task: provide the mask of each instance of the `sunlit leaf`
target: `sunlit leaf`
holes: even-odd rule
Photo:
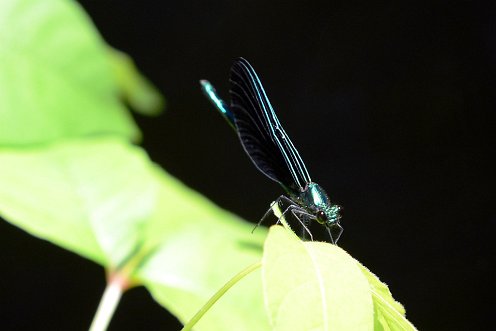
[[[107,133],[118,135],[135,140],[139,138],[140,134],[130,115],[119,98],[119,88],[109,58],[107,47],[84,12],[75,1],[61,0],[1,0],[0,5],[0,120],[2,124],[0,132],[0,146],[44,143],[65,137]]]
[[[375,324],[374,331],[404,330],[413,331],[417,329],[405,318],[405,309],[401,304],[394,300],[386,284],[382,283],[375,275],[362,265],[358,264],[361,268],[369,283],[374,304],[374,322]]]
[[[260,228],[252,234],[253,224],[242,221],[237,217],[218,208],[200,195],[163,173],[157,171],[157,177],[161,184],[156,212],[146,230],[147,243],[156,248],[151,256],[138,272],[137,276],[151,292],[155,299],[176,315],[183,322],[188,321],[218,289],[239,271],[261,259],[263,242],[266,232],[265,228]],[[194,330],[268,330],[268,323],[263,306],[260,272],[255,272],[244,279],[227,292],[198,323]]]
[[[150,115],[156,115],[162,111],[165,105],[165,101],[160,93],[137,69],[131,57],[124,53],[109,47],[109,56],[110,60],[116,80],[119,85],[120,92],[122,96],[134,110],[143,114]]]
[[[0,216],[32,234],[93,260],[111,270],[124,267],[137,285],[145,285],[159,302],[185,322],[226,282],[240,270],[261,259],[263,242],[266,232],[263,227],[251,234],[252,225],[219,208],[200,195],[169,176],[149,160],[143,150],[122,140],[103,138],[70,140],[48,146],[19,149],[0,147]],[[231,330],[234,324],[238,330],[266,330],[268,325],[263,306],[260,274],[256,273],[247,277],[224,296],[198,324],[197,330]]]
[[[273,226],[270,230],[264,248],[263,269],[263,277],[267,308],[269,313],[272,326],[274,330],[295,331],[307,330],[358,331],[363,330],[372,331],[374,326],[372,300],[369,284],[354,259],[339,247],[330,244],[317,242],[303,242],[281,226]]]
[[[8,221],[41,238],[46,239],[106,266],[114,266],[121,262],[138,244],[144,223],[155,208],[157,185],[149,170],[150,166],[147,156],[141,149],[128,145],[116,139],[100,139],[69,141],[44,148],[27,148],[23,149],[5,148],[0,149],[0,214]]]

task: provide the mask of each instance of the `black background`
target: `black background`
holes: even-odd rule
[[[229,68],[234,57],[244,56],[255,66],[287,132],[302,154],[313,179],[326,188],[332,199],[344,206],[344,234],[339,244],[389,285],[395,298],[405,305],[408,318],[421,330],[493,330],[495,303],[490,271],[494,264],[495,210],[494,145],[495,141],[496,7],[468,1],[427,2],[391,1],[380,5],[367,1],[277,2],[261,1],[181,1],[81,1],[108,43],[132,55],[141,70],[166,94],[168,109],[160,118],[135,117],[144,133],[144,146],[153,159],[178,178],[222,206],[250,220],[258,220],[273,199],[282,193],[278,186],[259,174],[245,155],[233,132],[202,95],[197,80],[207,77],[227,99]],[[0,277],[1,330],[85,330],[88,326],[105,285],[102,268],[41,240],[34,239],[3,221],[0,225],[2,273]],[[141,288],[126,293],[111,324],[110,330],[177,330],[181,326]]]

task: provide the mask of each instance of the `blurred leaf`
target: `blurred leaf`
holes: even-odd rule
[[[155,299],[170,311],[184,323],[188,321],[218,289],[241,270],[261,259],[263,242],[266,235],[266,228],[259,228],[252,234],[253,225],[242,221],[235,216],[220,209],[198,194],[163,173],[157,173],[161,183],[157,210],[146,231],[147,242],[153,243],[156,248],[136,275],[151,292]],[[196,325],[194,330],[269,330],[268,322],[264,309],[260,273],[256,272],[245,278],[228,291]]]
[[[158,90],[138,71],[131,57],[124,53],[115,49],[109,48],[110,61],[123,98],[127,101],[132,108],[138,112],[147,115],[155,115],[160,113],[165,106],[165,100]]]
[[[116,134],[136,141],[140,136],[139,130],[119,98],[119,92],[108,54],[108,48],[102,40],[89,18],[75,1],[59,0],[1,0],[0,5],[0,122],[2,126],[0,133],[0,146],[44,143],[60,138],[105,133]]]
[[[262,255],[263,241],[267,233],[266,228],[259,228],[252,234],[253,224],[243,221],[234,215],[221,209],[159,168],[155,168],[154,174],[159,186],[155,210],[144,227],[142,233],[141,252],[145,252],[142,262],[133,274],[138,283],[144,285],[158,302],[175,315],[181,322],[186,323],[222,285],[242,269],[261,259]],[[268,321],[264,309],[260,274],[257,272],[248,276],[229,290],[197,324],[194,330],[232,330],[234,325],[236,330],[269,330]]]
[[[295,330],[331,330],[335,331],[346,330],[373,330],[374,324],[372,299],[368,282],[353,258],[340,248],[334,245],[318,242],[303,242],[281,226],[272,226],[265,244],[262,271],[267,306],[273,330],[282,330],[286,331]]]
[[[148,158],[142,150],[128,145],[116,139],[101,139],[79,140],[52,145],[46,148],[28,148],[24,149],[0,148],[0,212],[5,219],[36,236],[46,239],[106,266],[116,266],[137,246],[143,225],[155,207],[157,185],[151,173]]]
[[[393,299],[392,295],[387,286],[383,283],[372,273],[365,267],[360,264],[358,264],[369,283],[374,304],[374,310],[375,322],[374,330],[377,331],[402,330],[417,330],[405,317],[405,311],[404,307]]]
[[[263,239],[267,233],[261,228],[251,235],[252,225],[219,208],[197,193],[187,188],[151,163],[142,149],[130,145],[121,139],[101,138],[72,140],[37,148],[0,148],[0,215],[10,222],[38,237],[45,239],[97,262],[110,270],[123,267],[137,285],[145,285],[157,300],[185,323],[222,285],[243,268],[261,259]],[[267,330],[267,320],[264,312],[260,277],[250,275],[227,293],[199,323],[197,330],[231,330],[234,324],[238,330]]]

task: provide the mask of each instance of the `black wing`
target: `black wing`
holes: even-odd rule
[[[244,58],[238,58],[232,66],[230,80],[231,110],[234,115],[235,123],[242,145],[254,164],[261,172],[287,189],[294,190],[303,190],[311,180],[303,161],[298,152],[282,127],[267,97],[259,78],[250,64]]]

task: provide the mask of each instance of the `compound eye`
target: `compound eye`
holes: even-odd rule
[[[327,217],[323,210],[319,210],[316,214],[316,218],[318,223],[321,224],[325,224],[327,220]]]

